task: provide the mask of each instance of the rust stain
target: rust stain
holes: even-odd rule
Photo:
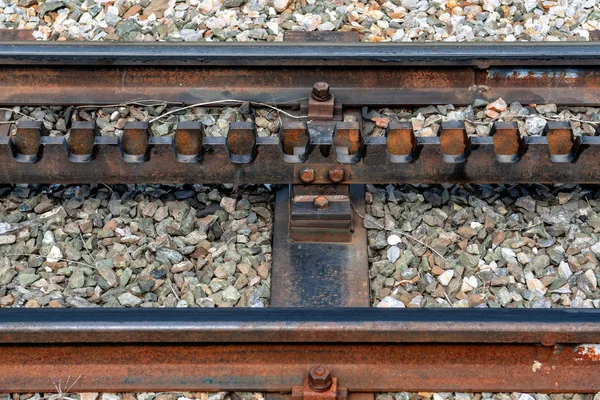
[[[0,29],[0,41],[19,41],[36,40],[33,36],[34,29],[7,29],[2,28],[4,29]]]
[[[306,129],[302,128],[288,128],[284,127],[281,132],[281,138],[282,148],[284,153],[289,155],[293,155],[295,147],[305,148],[309,141],[309,135]]]
[[[256,144],[256,136],[253,125],[250,129],[250,127],[237,127],[232,122],[229,132],[227,136],[227,143],[232,154],[237,155],[244,155],[251,154]],[[247,123],[241,123],[245,125]]]
[[[581,361],[589,361],[600,362],[600,344],[581,344],[583,345],[576,346],[574,350],[577,356],[576,360]]]
[[[390,154],[397,155],[406,155],[412,153],[414,149],[416,144],[416,140],[412,129],[408,128],[390,128],[387,139],[388,147]]]
[[[88,155],[92,153],[94,145],[95,132],[93,127],[91,128],[79,128],[73,127],[70,131],[68,142],[70,152],[77,155]]]
[[[199,154],[202,146],[203,140],[203,134],[200,123],[197,128],[185,126],[179,126],[175,134],[174,140],[176,149],[178,154],[185,155],[195,155]]]
[[[19,154],[28,155],[33,155],[38,154],[40,144],[40,140],[42,135],[42,131],[40,127],[28,126],[20,126],[25,124],[21,124],[17,127],[16,134],[14,140],[15,148]]]
[[[348,148],[348,154],[352,155],[358,152],[362,146],[363,141],[358,127],[354,128],[338,128],[333,139],[334,145],[338,147],[344,147]]]
[[[560,129],[549,129],[547,135],[549,150],[550,154],[555,155],[565,155],[570,154],[573,149],[574,143],[574,139],[572,131],[569,129],[562,128]]]
[[[519,149],[520,145],[520,136],[517,128],[513,127],[507,128],[502,127],[496,129],[493,135],[494,147],[496,154],[503,155],[512,155],[517,153]]]
[[[459,129],[451,128],[449,129],[443,129],[440,136],[440,140],[441,150],[443,154],[454,155],[460,155],[465,153],[468,139],[467,134],[465,129]]]
[[[124,153],[131,155],[142,155],[146,153],[149,141],[147,128],[148,126],[146,122],[138,123],[134,123],[127,124],[124,128],[122,139],[122,145]]]

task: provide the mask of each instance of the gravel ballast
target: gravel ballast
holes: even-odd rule
[[[567,0],[548,1],[526,0],[442,0],[438,1],[418,0],[361,1],[353,0],[186,0],[117,0],[113,1],[65,0],[0,0],[0,28],[32,29],[34,38],[40,40],[170,41],[283,41],[285,31],[357,31],[364,42],[463,41],[590,41],[590,32],[597,30],[600,18],[600,5],[594,0]]]
[[[41,106],[37,107],[25,106],[4,107],[0,108],[0,123],[37,120],[42,121],[50,136],[67,136],[72,121],[81,121],[94,122],[98,128],[98,135],[120,137],[127,122],[148,122],[150,135],[158,137],[174,135],[178,122],[201,122],[206,136],[227,136],[231,122],[250,122],[254,119],[257,136],[262,137],[277,135],[281,124],[281,119],[277,110],[263,107],[251,107],[247,102],[239,107],[198,107],[175,105],[158,101],[142,101],[107,107],[80,107]],[[16,132],[17,123],[11,123],[12,134]]]
[[[367,214],[363,222],[368,231],[370,270],[373,305],[380,307],[478,307],[491,308],[506,307],[547,308],[551,307],[600,308],[600,291],[598,287],[600,246],[600,206],[597,187],[525,185],[427,185],[413,186],[407,185],[379,187],[367,185]]]
[[[0,307],[232,307],[263,307],[268,305],[270,289],[272,193],[264,187],[234,188],[230,185],[210,186],[194,185],[174,186],[126,185],[105,186],[22,185],[12,188],[0,188]]]

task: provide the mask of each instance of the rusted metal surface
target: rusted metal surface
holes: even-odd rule
[[[0,345],[0,391],[21,392],[53,392],[55,382],[78,379],[73,391],[221,391],[267,391],[290,392],[294,386],[301,386],[307,369],[316,363],[326,364],[337,378],[339,385],[347,388],[349,392],[425,391],[548,392],[600,392],[600,362],[584,358],[572,349],[523,344],[506,345],[456,344],[423,345],[365,344],[233,344],[180,344],[155,346],[142,343],[128,345],[116,343],[104,345],[63,343],[55,345]]]
[[[364,187],[356,185],[346,186],[325,185],[308,187],[296,185],[292,198],[289,187],[281,188],[276,195],[273,254],[271,303],[272,307],[368,307],[370,303],[367,254],[366,231],[359,216],[353,211],[352,204],[363,216],[365,211]],[[327,201],[327,208],[315,209],[314,202],[321,196]]]
[[[96,134],[96,126],[94,122],[80,121],[74,121],[72,124],[68,141],[68,148],[71,153],[77,155],[91,155],[93,152],[94,142]]]
[[[458,121],[442,122],[440,138],[440,145],[441,151],[444,156],[445,160],[449,160],[447,156],[451,156],[453,160],[457,160],[458,156],[462,156],[467,152],[468,139],[464,123]],[[461,157],[459,161],[463,161]]]
[[[511,156],[516,154],[520,151],[521,141],[517,123],[511,123],[496,123],[493,130],[494,149],[497,155],[506,156]]]
[[[40,62],[35,65],[2,65],[0,52],[0,104],[7,106],[22,105],[67,105],[112,104],[139,99],[158,99],[192,104],[201,102],[234,99],[262,102],[299,106],[309,96],[314,83],[326,78],[336,99],[345,106],[358,107],[384,107],[439,104],[469,105],[476,99],[494,101],[500,96],[507,102],[519,101],[523,104],[540,104],[547,103],[594,106],[600,103],[600,72],[595,68],[570,68],[568,74],[557,73],[557,68],[528,69],[494,68],[479,70],[472,67],[439,67],[425,66],[420,68],[383,66],[379,67],[330,67],[312,68],[296,64],[285,68],[261,67],[258,74],[255,67],[227,66],[215,68],[205,67],[127,66],[69,66],[53,67]]]
[[[309,186],[293,185],[289,217],[289,235],[288,240],[292,242],[319,243],[352,243],[355,232],[353,224],[353,219],[349,185],[315,185]],[[306,253],[314,251],[310,244],[304,246]],[[335,256],[329,258],[335,266]],[[316,245],[316,250],[320,252],[322,247]],[[322,257],[321,254],[315,257]]]
[[[244,122],[232,122],[226,139],[227,148],[229,152],[230,161],[234,163],[249,163],[254,159],[256,151],[256,133],[254,123]]]
[[[300,179],[302,183],[309,183],[315,180],[315,174],[314,169],[310,168],[302,168],[300,171],[299,175],[299,179]]]
[[[600,344],[582,344],[574,347],[573,351],[577,353],[579,357],[579,360],[583,361],[587,361],[600,362]]]
[[[47,134],[44,126],[41,121],[22,121],[17,128],[14,140],[15,151],[19,154],[29,156],[38,154],[40,146],[40,142],[41,136]]]
[[[123,130],[122,143],[123,152],[128,155],[132,155],[136,156],[145,155],[148,149],[149,140],[148,129],[148,122],[127,122]]]
[[[302,386],[308,369],[317,364],[325,365],[341,386],[352,392],[395,391],[516,391],[539,392],[600,392],[600,363],[597,356],[600,339],[600,312],[596,310],[560,310],[404,309],[271,309],[216,310],[138,309],[60,310],[0,309],[0,392],[51,392],[56,382],[79,378],[73,391],[253,390],[291,393],[294,386]]]
[[[329,180],[333,183],[340,183],[344,180],[345,176],[345,170],[340,167],[331,167],[328,172],[328,176]]]
[[[33,36],[34,29],[12,29],[2,28],[0,31],[0,41],[17,41],[36,40]]]
[[[364,140],[360,127],[362,126],[356,122],[340,122],[335,125],[335,129],[333,135],[333,145],[335,152],[336,160],[340,163],[354,163],[360,159]]]
[[[280,133],[280,137],[283,153],[287,155],[294,155],[298,150],[296,148],[305,152],[310,139],[308,129],[306,124],[302,122],[287,122],[283,124]],[[299,156],[300,160],[306,157],[304,156]]]
[[[416,145],[416,141],[411,123],[407,122],[392,122],[389,126],[389,130],[387,136],[387,142],[390,155],[399,156],[406,156],[412,154]]]
[[[575,141],[572,129],[569,122],[549,122],[547,126],[547,134],[546,134],[548,142],[549,150],[551,157],[556,156],[569,156],[574,150]],[[570,156],[565,161],[571,161]]]
[[[186,156],[192,156],[200,154],[204,135],[202,123],[197,122],[179,122],[177,130],[174,139],[174,143],[177,153]]]
[[[292,399],[297,400],[346,400],[348,397],[348,393],[346,388],[338,387],[337,377],[332,377],[330,371],[322,365],[317,365],[310,368],[302,386],[294,386],[292,389]]]
[[[332,120],[334,116],[335,97],[330,92],[330,87],[328,83],[324,82],[318,82],[313,85],[311,94],[308,100],[308,119],[319,120]]]
[[[246,183],[301,184],[303,174],[310,178],[314,175],[313,184],[329,184],[343,176],[341,182],[345,184],[366,183],[600,183],[600,174],[597,160],[600,159],[600,137],[581,137],[573,156],[573,162],[556,162],[551,159],[547,136],[525,137],[517,162],[498,162],[493,137],[471,137],[468,153],[464,162],[457,164],[444,161],[439,137],[418,137],[412,162],[400,163],[391,161],[386,137],[366,137],[360,159],[357,163],[338,164],[330,136],[327,143],[309,146],[307,160],[302,163],[288,163],[283,160],[278,137],[257,138],[252,161],[239,164],[231,162],[224,137],[204,137],[203,158],[197,162],[186,163],[177,161],[171,137],[150,137],[146,161],[133,165],[123,159],[117,138],[95,137],[94,153],[91,162],[78,164],[76,169],[67,156],[64,138],[42,136],[40,156],[34,165],[25,165],[14,160],[12,138],[0,136],[0,183],[28,182],[34,183],[133,183],[142,181],[150,183]]]

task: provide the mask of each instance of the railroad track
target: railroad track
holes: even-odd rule
[[[177,104],[180,109],[194,105],[239,106],[244,120],[230,123],[227,136],[208,137],[201,122],[180,122],[172,136],[159,137],[148,134],[153,121],[125,123],[121,137],[100,136],[94,122],[70,121],[68,137],[50,136],[41,120],[0,125],[0,183],[255,183],[282,184],[276,196],[271,294],[271,308],[219,310],[0,310],[0,392],[53,391],[55,381],[78,376],[76,391],[191,390],[252,390],[269,392],[273,398],[328,399],[370,397],[376,391],[493,391],[600,392],[600,314],[599,310],[370,309],[366,233],[361,218],[365,213],[364,185],[368,183],[599,183],[600,137],[575,135],[568,121],[549,121],[539,136],[521,136],[515,123],[495,121],[491,137],[468,136],[464,121],[445,121],[436,136],[418,136],[408,122],[383,122],[384,137],[363,134],[368,110],[440,104],[467,105],[477,100],[582,106],[600,105],[600,45],[592,43],[548,44],[479,44],[367,45],[352,43],[300,43],[233,45],[38,43],[0,43],[0,106],[32,105],[94,107],[153,99]],[[278,136],[257,136],[255,107],[275,108],[281,118]],[[432,262],[443,265],[445,259],[431,253]]]

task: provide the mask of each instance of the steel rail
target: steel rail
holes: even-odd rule
[[[600,43],[426,43],[402,44],[276,43],[249,44],[231,43],[168,43],[0,42],[0,105],[62,105],[109,104],[139,99],[157,99],[190,103],[231,99],[274,103],[288,107],[298,106],[316,81],[326,80],[346,107],[446,104],[468,104],[477,99],[492,100],[502,96],[508,102],[519,101],[523,104],[549,102],[571,105],[600,104],[600,75],[595,69],[600,63]]]
[[[344,66],[363,66],[368,65],[391,66],[476,66],[484,68],[491,66],[537,66],[547,64],[569,66],[594,66],[600,64],[600,42],[513,43],[382,43],[375,45],[364,43],[283,43],[124,43],[88,42],[0,42],[0,65],[36,65],[40,63],[51,65],[107,65],[118,66],[147,65],[228,66],[323,66],[327,65]]]
[[[511,309],[418,309],[397,310],[358,308],[311,309],[278,307],[262,309],[230,309],[218,310],[188,309],[99,309],[95,310],[71,309],[66,310],[44,309],[37,310],[7,309],[0,310],[0,343],[109,343],[117,341],[121,343],[195,343],[206,342],[257,343],[288,342],[305,343],[318,342],[351,343],[535,343],[550,345],[559,344],[600,343],[600,310],[549,309],[545,310]]]
[[[52,391],[56,382],[78,381],[71,391],[118,390],[256,390],[289,393],[294,386],[302,385],[304,375],[311,365],[321,363],[329,368],[340,384],[352,392],[407,390],[434,390],[591,392],[600,391],[600,359],[597,353],[600,341],[600,310],[456,310],[450,309],[388,310],[364,309],[259,309],[207,310],[132,309],[66,310],[0,310],[0,391]]]

